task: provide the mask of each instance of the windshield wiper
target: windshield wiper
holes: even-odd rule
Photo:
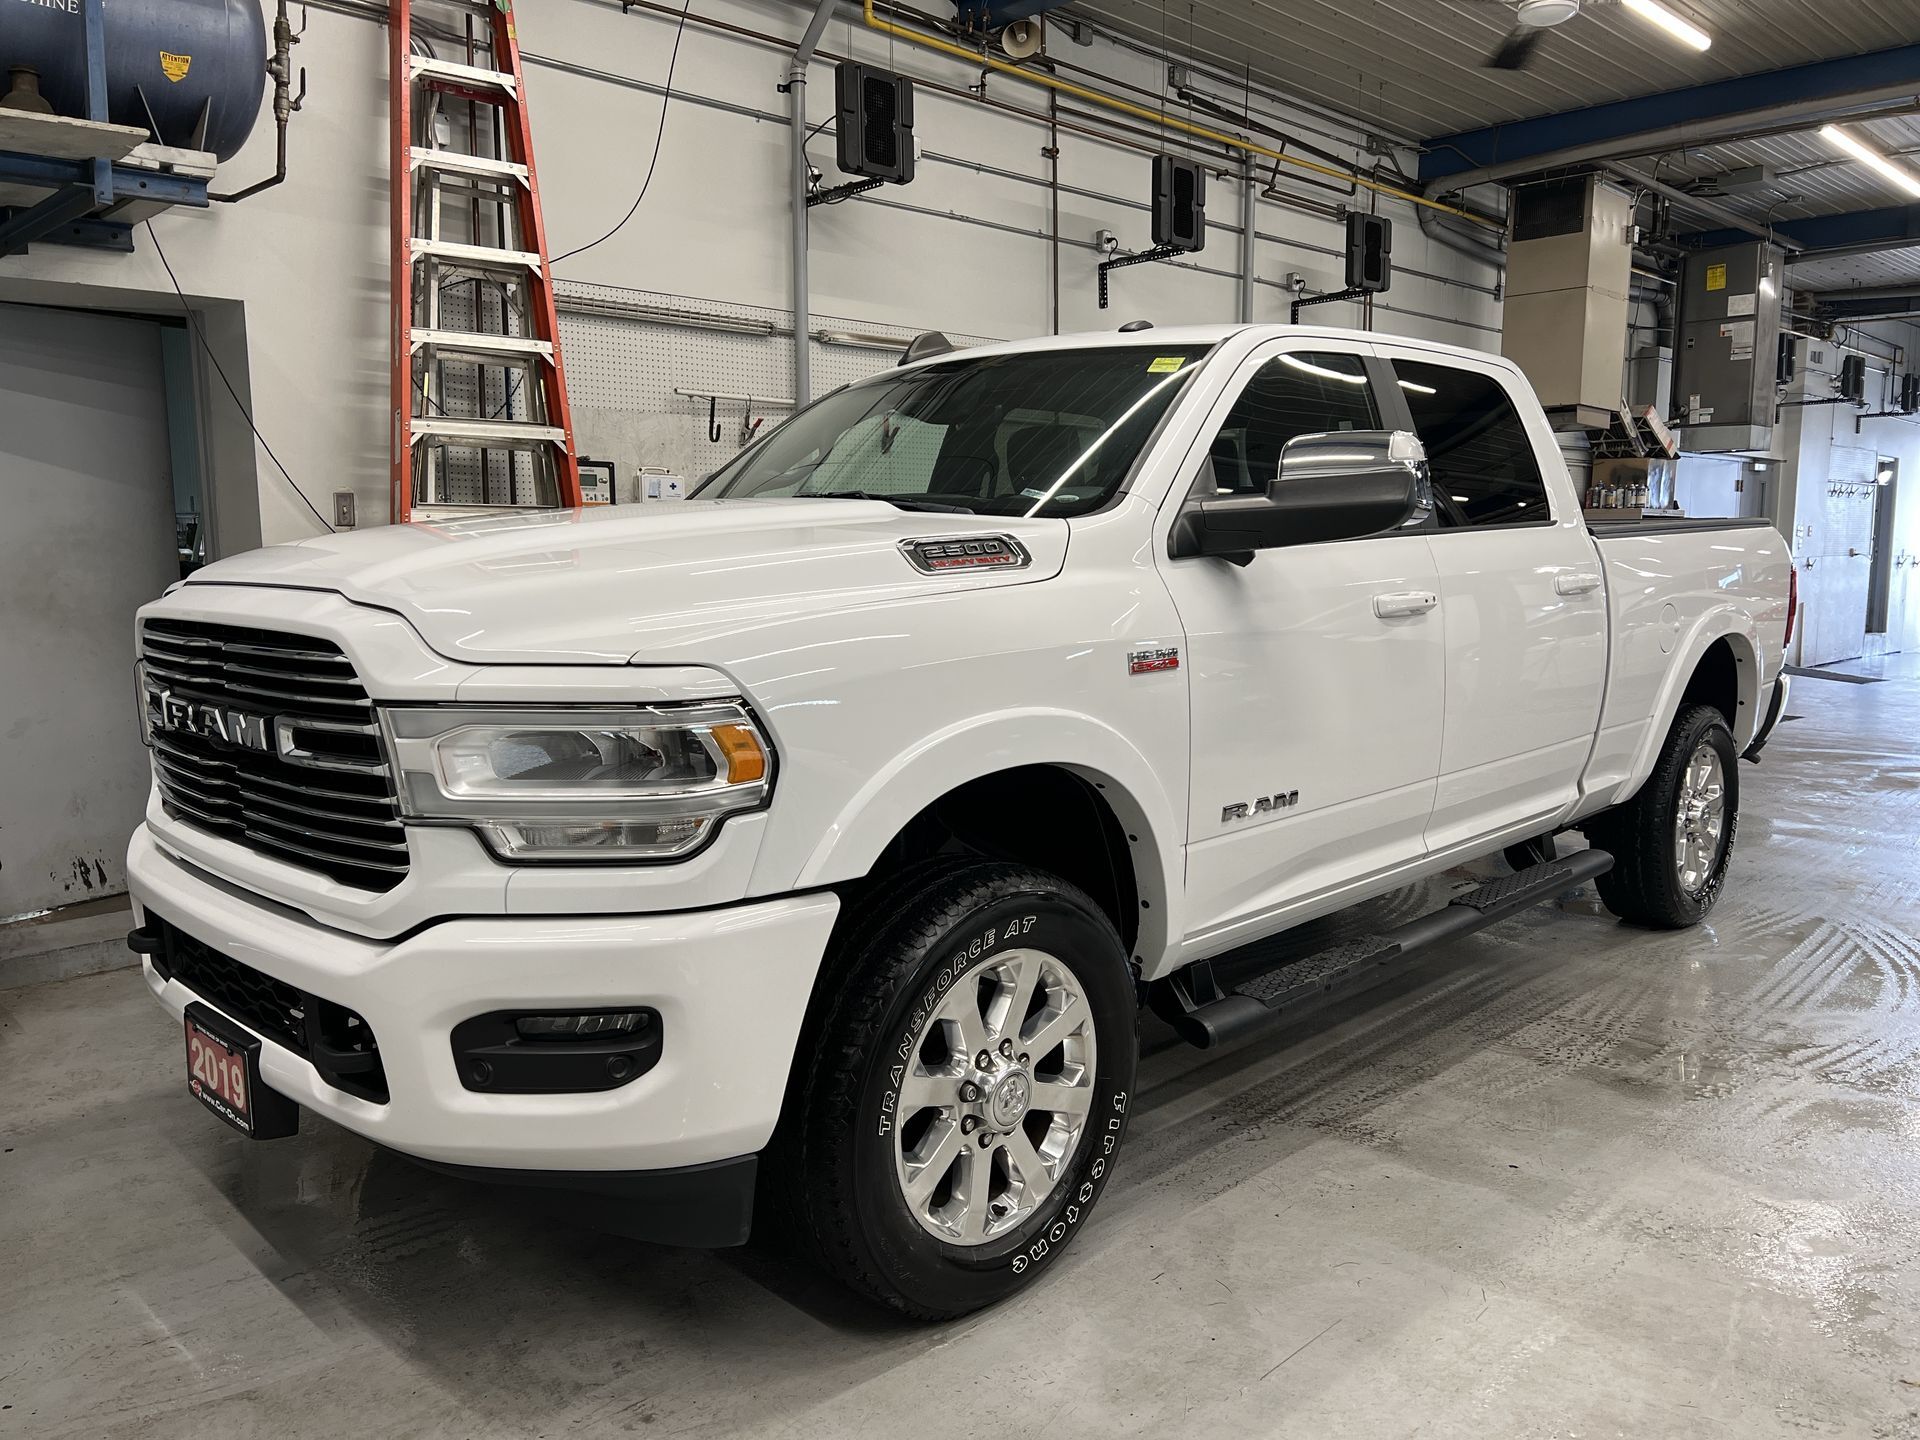
[[[796,492],[795,498],[821,498],[881,501],[909,511],[967,514],[975,513],[966,507],[921,500],[912,500],[899,496],[856,490],[839,490],[823,492]]]

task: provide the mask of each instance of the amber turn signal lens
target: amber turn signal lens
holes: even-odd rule
[[[727,781],[731,784],[744,784],[766,779],[767,770],[766,754],[756,734],[747,725],[723,724],[712,727],[711,735],[728,762]]]

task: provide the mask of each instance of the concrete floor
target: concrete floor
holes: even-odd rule
[[[1747,808],[1727,893],[1710,926],[1677,936],[1630,931],[1601,913],[1590,889],[1454,946],[1398,987],[1291,1031],[1207,1057],[1155,1038],[1125,1159],[1093,1225],[1035,1290],[995,1312],[932,1330],[888,1323],[806,1275],[756,1255],[656,1250],[560,1227],[312,1121],[297,1140],[253,1147],[207,1118],[183,1090],[178,1034],[127,971],[0,993],[0,1433],[91,1436],[400,1435],[1006,1436],[1263,1435],[1297,1437],[1800,1436],[1920,1437],[1920,657],[1894,657],[1883,685],[1799,681],[1789,722],[1761,767],[1741,767]]]

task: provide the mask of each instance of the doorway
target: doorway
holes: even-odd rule
[[[0,495],[8,520],[0,529],[0,822],[0,921],[123,893],[125,846],[146,805],[150,771],[138,731],[133,688],[134,612],[204,559],[204,495],[189,353],[154,319],[0,303],[0,327],[10,342],[0,350]]]
[[[1898,459],[1893,457],[1879,456],[1876,469],[1876,487],[1868,549],[1870,560],[1865,631],[1869,635],[1885,635],[1888,630],[1893,566],[1894,515],[1898,477]]]

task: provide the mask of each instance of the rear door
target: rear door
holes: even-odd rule
[[[1187,871],[1190,943],[1205,954],[1225,947],[1240,933],[1267,928],[1280,913],[1420,858],[1439,764],[1442,647],[1434,562],[1424,529],[1381,537],[1263,550],[1243,566],[1218,558],[1161,559],[1186,635],[1184,667],[1189,677],[1192,749]],[[1298,433],[1391,428],[1380,388],[1392,384],[1366,343],[1285,339],[1262,346],[1246,360],[1209,416],[1157,532],[1162,557],[1172,516],[1197,493],[1263,490],[1276,474],[1281,448]]]
[[[1542,464],[1559,464],[1557,444],[1532,396],[1512,394],[1504,368],[1470,358],[1383,345],[1402,402],[1427,450],[1440,524],[1430,537],[1441,599],[1446,675],[1438,785],[1425,843],[1436,854],[1483,839],[1517,839],[1545,828],[1571,805],[1597,730],[1607,666],[1606,594],[1599,556],[1571,497],[1571,483],[1548,489]]]

